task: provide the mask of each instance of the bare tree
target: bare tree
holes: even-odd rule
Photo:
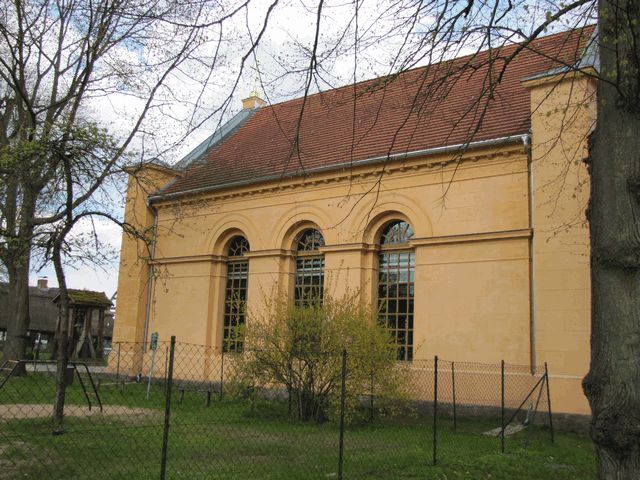
[[[228,40],[222,29],[248,8],[250,0],[241,3],[200,0],[186,4],[175,0],[23,1],[2,1],[0,25],[0,261],[8,273],[10,306],[4,360],[23,359],[29,322],[28,283],[31,262],[37,252],[42,262],[53,262],[60,289],[60,318],[56,335],[58,342],[58,378],[54,412],[57,429],[62,425],[65,392],[63,376],[69,353],[68,344],[69,301],[64,264],[73,247],[68,237],[76,224],[83,219],[101,217],[117,223],[128,233],[148,241],[148,232],[139,232],[119,220],[113,209],[114,198],[122,189],[123,168],[133,162],[148,161],[147,144],[157,141],[150,118],[161,118],[180,97],[179,86],[185,82],[195,83],[200,90],[200,98],[223,60],[219,47]],[[104,119],[105,105],[116,100],[127,103],[126,118]],[[218,110],[223,109],[232,96],[231,91]],[[194,72],[205,73],[196,79]]]
[[[0,261],[6,267],[9,284],[10,307],[5,359],[19,359],[23,356],[29,320],[28,279],[34,249],[52,247],[70,219],[75,222],[89,211],[110,213],[112,194],[120,190],[122,166],[133,160],[136,150],[139,162],[146,157],[149,139],[154,140],[153,126],[147,119],[163,115],[163,109],[180,98],[174,87],[184,81],[200,82],[203,91],[208,77],[200,81],[189,76],[189,72],[201,70],[212,74],[221,62],[219,47],[226,39],[222,25],[247,8],[249,1],[239,4],[202,0],[186,4],[172,0],[107,0],[96,2],[58,1],[26,2],[5,0],[0,15],[0,221]],[[105,118],[105,107],[114,101],[128,104],[127,118]]]

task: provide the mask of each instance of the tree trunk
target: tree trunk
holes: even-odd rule
[[[53,251],[53,261],[59,285],[59,313],[58,330],[56,334],[58,341],[57,347],[56,388],[54,399],[53,420],[53,430],[54,434],[60,434],[63,430],[63,421],[66,390],[65,375],[68,363],[69,356],[68,339],[69,315],[69,300],[59,247]]]
[[[28,287],[30,263],[28,259],[24,259],[20,264],[9,266],[8,270],[9,280],[9,305],[7,331],[7,338],[4,347],[4,360],[19,360],[25,357],[27,342],[27,333],[29,325],[29,291]],[[14,375],[21,375],[25,372],[24,368],[15,370]]]
[[[18,206],[16,191],[9,200],[14,204],[7,206],[13,217],[9,222],[8,229],[16,236],[5,244],[7,249],[5,253],[8,257],[5,263],[9,279],[9,307],[7,327],[7,339],[4,349],[4,360],[19,360],[25,357],[27,341],[26,335],[29,327],[29,276],[33,234],[34,230],[32,220],[35,214],[35,202],[31,186],[23,186],[22,203]],[[23,374],[24,370],[15,372],[15,374]],[[19,215],[15,213],[19,210]]]
[[[589,211],[591,238],[592,322],[590,371],[584,381],[584,389],[592,410],[591,434],[597,449],[598,475],[600,479],[630,480],[640,478],[640,144],[639,51],[633,51],[634,45],[640,45],[640,37],[632,38],[640,23],[640,3],[636,0],[600,1],[599,7],[601,75],[614,84],[600,80],[598,87],[598,110],[597,127],[591,138],[590,147],[591,195]]]

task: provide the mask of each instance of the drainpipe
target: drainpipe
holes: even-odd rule
[[[531,232],[529,240],[529,293],[530,341],[530,366],[531,374],[535,374],[537,361],[536,350],[536,303],[535,288],[534,255],[534,224],[533,220],[534,206],[534,182],[532,170],[532,159],[531,134],[523,136],[523,142],[527,155],[528,196],[528,226]]]
[[[149,336],[149,329],[151,306],[153,287],[153,278],[154,268],[152,263],[155,257],[156,242],[157,236],[157,226],[158,218],[157,209],[147,200],[147,207],[152,211],[154,220],[153,221],[153,231],[151,247],[151,255],[149,261],[149,270],[147,292],[147,297],[144,328],[143,347],[143,352],[146,352],[147,348],[147,340]]]

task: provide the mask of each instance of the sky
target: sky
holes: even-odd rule
[[[310,49],[315,37],[316,12],[298,0],[284,1],[273,13],[264,36],[256,51],[255,58],[251,57],[247,60],[244,73],[240,76],[236,91],[230,94],[229,87],[238,77],[239,58],[261,28],[268,2],[262,1],[253,3],[246,13],[228,26],[235,37],[235,44],[228,46],[229,67],[217,81],[209,83],[204,92],[198,79],[187,76],[178,79],[185,103],[171,105],[170,117],[154,112],[151,119],[159,126],[153,139],[144,139],[146,149],[152,141],[156,150],[162,152],[162,159],[170,163],[175,163],[241,109],[241,99],[248,96],[253,89],[258,90],[260,96],[273,103],[301,96],[307,78],[295,70],[307,65],[303,50]],[[116,292],[120,248],[122,233],[119,226],[106,220],[95,220],[93,226],[85,222],[74,229],[74,235],[91,234],[94,228],[102,244],[100,248],[110,250],[112,254],[98,266],[91,264],[79,264],[68,259],[65,263],[67,285],[71,288],[103,291],[109,296]],[[127,119],[132,118],[136,108],[141,102],[124,95],[113,94],[106,98],[96,99],[90,108],[112,132],[121,127],[126,134]],[[328,1],[325,5],[321,22],[323,34],[318,51],[322,54],[330,49],[337,33],[347,25],[353,16],[353,7],[342,1]],[[325,53],[323,67],[326,71],[310,86],[311,93],[347,83],[354,78],[353,58],[338,54],[332,56]],[[359,80],[375,77],[387,72],[388,64],[381,50],[382,46],[377,46],[373,55],[367,58],[363,47],[355,77]],[[359,12],[362,27],[381,21],[378,9],[385,1],[365,4]],[[35,285],[38,278],[47,277],[49,286],[57,287],[55,271],[51,265],[42,265],[37,265],[30,276],[30,284]],[[113,200],[112,211],[118,218],[122,218],[124,209],[124,192],[112,188],[110,194]],[[193,105],[189,100],[200,95],[202,99],[198,114],[192,117]],[[202,120],[202,125],[185,135],[184,123],[196,124]],[[216,112],[223,100],[231,94],[233,98],[222,112]]]
[[[312,7],[318,2],[299,0],[283,0],[273,12],[260,44],[246,62],[243,74],[239,75],[240,60],[260,31],[269,2],[260,0],[225,25],[222,35],[223,40],[219,53],[220,67],[210,71],[206,65],[195,63],[179,71],[169,82],[173,99],[150,113],[144,135],[136,139],[133,148],[147,159],[157,157],[169,163],[175,163],[241,109],[241,101],[254,88],[269,104],[301,96],[307,79],[308,54],[315,40],[317,13]],[[388,10],[389,5],[397,5],[396,0],[371,0],[363,3],[358,13],[357,62],[353,52],[355,33],[354,2],[340,0],[327,0],[320,20],[321,34],[318,40],[319,70],[310,87],[310,93],[386,74],[402,65],[408,67],[429,63],[429,58],[395,56],[403,40],[403,25],[406,19],[401,12]],[[68,287],[101,291],[111,296],[116,292],[120,246],[122,235],[120,227],[106,220],[95,220],[93,224],[85,222],[77,226],[74,235],[90,235],[95,231],[101,244],[96,247],[96,257],[102,257],[100,265],[75,263],[68,259],[65,267]],[[107,97],[96,98],[89,107],[89,115],[94,115],[111,131],[124,135],[142,101],[117,92]],[[125,193],[121,184],[107,187],[111,213],[122,219]],[[58,286],[52,266],[45,265],[32,272],[30,283],[34,285],[39,277],[47,276],[50,286]],[[416,35],[422,34],[434,20],[424,13],[415,28]],[[472,52],[474,47],[467,45],[441,54],[446,58]],[[512,21],[523,21],[523,28],[530,28],[532,9],[526,17]],[[144,54],[138,51],[124,50],[118,54],[130,57]],[[394,32],[380,40],[380,32]],[[211,37],[215,38],[218,31],[212,29]],[[342,45],[342,49],[335,49],[336,44]],[[341,37],[345,30],[350,35]]]

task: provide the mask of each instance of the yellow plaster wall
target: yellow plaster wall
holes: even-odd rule
[[[416,343],[420,350],[420,358],[431,358],[435,355],[456,361],[470,361],[496,363],[503,359],[510,363],[529,364],[528,241],[526,237],[416,247],[416,282],[421,294],[416,296]]]
[[[147,293],[149,272],[148,261],[150,254],[145,241],[123,232],[120,257],[116,312],[117,321],[114,323],[113,342],[124,341],[142,341],[144,332],[144,325],[147,302]],[[147,206],[146,200],[147,196],[166,184],[176,176],[166,169],[150,165],[130,172],[125,203],[125,220],[133,226],[142,234],[151,240],[154,217],[152,210]]]
[[[250,241],[248,297],[249,311],[260,309],[265,299],[290,291],[294,268],[292,247],[297,233],[310,226],[318,228],[325,236],[325,289],[336,296],[350,289],[360,289],[363,301],[375,299],[377,272],[377,236],[381,228],[391,219],[409,220],[416,234],[411,244],[416,253],[415,359],[430,359],[436,354],[447,360],[523,364],[549,362],[552,375],[552,399],[555,410],[574,413],[589,412],[578,384],[588,361],[589,308],[588,233],[582,224],[565,229],[568,220],[581,217],[585,191],[569,188],[583,186],[585,178],[581,165],[566,163],[566,142],[551,142],[560,121],[558,109],[570,92],[563,84],[551,96],[543,83],[532,86],[532,171],[534,199],[530,217],[528,150],[521,144],[466,152],[461,160],[448,154],[413,159],[387,166],[382,176],[379,165],[321,174],[304,179],[288,179],[157,204],[159,225],[154,266],[156,272],[149,331],[158,331],[163,341],[174,335],[181,341],[217,348],[221,344],[226,242],[240,232]],[[117,328],[118,338],[141,342],[145,299],[142,283],[125,269],[121,274],[119,291],[130,290],[117,302],[126,328]],[[575,107],[575,131],[564,129],[568,142],[582,149],[588,108]],[[530,279],[533,272],[536,321],[532,337]],[[560,184],[553,180],[564,173],[565,179]],[[587,83],[582,80],[582,92],[587,92]]]
[[[583,160],[587,155],[587,137],[595,119],[595,85],[584,76],[566,78],[560,82],[540,82],[530,86],[532,109],[532,135],[533,211],[534,232],[533,266],[535,286],[535,327],[536,360],[538,364],[549,362],[554,408],[563,411],[589,412],[589,407],[581,389],[581,380],[587,372],[589,363],[590,309],[589,233],[585,215],[589,194],[588,174]],[[563,132],[559,141],[557,132]]]
[[[209,300],[216,281],[221,276],[210,263],[200,262],[185,262],[183,263],[173,263],[168,265],[156,266],[156,275],[152,289],[152,305],[150,315],[149,332],[158,332],[161,340],[169,340],[173,334],[182,342],[193,343],[203,345],[210,345],[206,335],[210,310],[211,306]]]
[[[250,241],[248,302],[250,311],[264,305],[263,297],[290,290],[293,274],[292,248],[295,235],[308,226],[318,227],[325,237],[325,286],[329,294],[339,295],[348,289],[361,291],[369,301],[374,295],[377,272],[376,234],[390,219],[403,218],[412,224],[416,237],[416,358],[431,358],[434,354],[459,360],[528,362],[528,241],[527,158],[521,144],[502,151],[475,152],[456,168],[450,157],[419,159],[381,177],[374,168],[362,169],[350,178],[319,177],[303,186],[283,183],[273,190],[248,192],[222,198],[204,198],[192,204],[159,205],[159,236],[156,249],[156,269],[164,273],[154,283],[150,331],[159,331],[164,340],[174,333],[182,341],[215,346],[221,344],[221,304],[224,281],[224,246],[230,232],[243,232]],[[499,238],[465,238],[469,234],[486,233],[493,235],[497,232]],[[444,243],[424,244],[420,241],[443,237]],[[500,329],[490,329],[494,322],[501,322]]]

